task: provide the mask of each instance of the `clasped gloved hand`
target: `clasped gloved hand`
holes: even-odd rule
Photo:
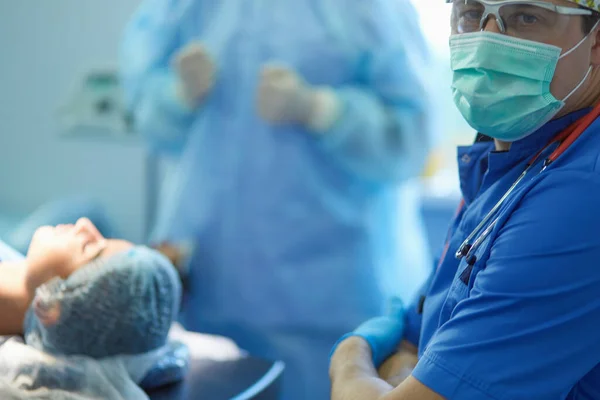
[[[403,337],[404,331],[404,308],[402,302],[399,298],[392,298],[389,303],[387,312],[385,316],[375,317],[365,322],[352,332],[342,336],[334,346],[331,352],[332,356],[339,344],[350,337],[358,336],[362,338],[370,345],[373,363],[376,369],[389,357],[395,353]]]
[[[260,74],[257,98],[258,113],[265,121],[275,124],[297,123],[303,125],[315,133],[321,133],[330,129],[339,117],[341,107],[338,97],[331,88],[323,87],[314,87],[308,84],[294,71],[284,66],[271,64],[263,67]]]
[[[186,105],[190,108],[196,108],[213,87],[215,82],[216,66],[211,56],[204,45],[200,41],[192,42],[176,53],[172,61],[173,68],[177,75],[178,80],[176,90],[178,96],[182,101]]]

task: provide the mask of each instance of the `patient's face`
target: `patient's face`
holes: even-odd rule
[[[115,239],[106,239],[106,247],[99,253],[98,258],[107,258],[111,257],[111,256],[130,249],[134,246],[131,242],[125,240]]]
[[[27,315],[24,328],[27,343],[37,348],[57,354],[80,354],[99,358],[121,354],[141,354],[164,345],[172,321],[176,317],[182,289],[176,271],[168,259],[156,251],[143,246],[131,247],[124,241],[115,241],[106,247],[107,253],[72,273],[67,279],[54,279],[39,287]]]
[[[59,271],[58,275],[64,278],[68,277],[71,273],[95,259],[106,258],[133,247],[133,244],[127,241],[114,239],[105,239],[89,219],[82,217],[76,224],[60,225],[55,227],[45,226],[38,229],[33,236],[28,252],[27,257],[30,263],[45,268],[52,268]]]

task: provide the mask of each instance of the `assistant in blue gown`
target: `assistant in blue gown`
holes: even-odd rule
[[[154,237],[158,241],[194,240],[197,245],[190,276],[190,292],[184,305],[182,320],[187,329],[228,335],[255,355],[286,361],[284,399],[328,399],[328,352],[339,336],[382,310],[386,298],[393,292],[408,300],[428,274],[429,264],[419,214],[418,192],[413,180],[420,172],[430,145],[429,102],[426,86],[428,56],[415,11],[408,0],[217,0],[148,0],[143,3],[128,26],[122,48],[122,71],[127,98],[140,130],[155,151],[175,156],[179,166],[165,188]],[[332,87],[343,108],[339,118],[328,131],[316,136],[300,125],[273,125],[259,118],[255,101],[261,67],[270,62],[284,63],[310,84]],[[169,62],[182,46],[200,40],[216,63],[216,85],[196,111],[185,109],[174,95],[173,83],[177,78]]]

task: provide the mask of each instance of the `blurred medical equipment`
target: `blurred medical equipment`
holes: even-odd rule
[[[282,362],[273,362],[251,357],[242,357],[234,360],[220,361],[201,359],[192,359],[190,370],[185,380],[177,384],[155,390],[147,391],[151,400],[190,400],[205,399],[256,400],[280,400],[281,383],[284,366]]]
[[[88,136],[102,136],[109,135],[114,137],[125,138],[134,137],[135,132],[132,128],[133,122],[131,114],[126,111],[118,70],[114,68],[108,67],[104,68],[95,68],[76,81],[77,85],[70,95],[68,99],[58,111],[58,115],[63,134],[68,136],[79,135],[81,131],[85,131]]]
[[[281,376],[284,370],[284,364],[279,361],[272,361],[255,358],[250,356],[229,339],[222,337],[195,333],[187,331],[177,323],[172,326],[169,338],[185,344],[190,353],[190,367],[186,378],[180,383],[147,391],[151,400],[181,400],[216,399],[247,400],[251,399],[274,400],[280,399]]]
[[[190,272],[190,291],[185,300],[182,321],[186,328],[228,335],[252,354],[286,361],[289,379],[287,395],[302,399],[324,397],[328,391],[327,354],[337,338],[367,318],[381,314],[386,297],[395,293],[408,300],[428,274],[430,266],[418,211],[418,189],[412,179],[420,173],[430,140],[426,79],[428,55],[413,8],[407,1],[380,1],[365,3],[342,0],[327,2],[312,0],[275,2],[267,9],[254,2],[145,1],[128,27],[122,51],[124,85],[138,128],[156,152],[176,158],[179,168],[165,188],[154,236],[155,243],[193,239],[197,243]],[[196,111],[183,106],[175,88],[179,78],[170,61],[184,46],[199,40],[216,67],[215,83]],[[322,124],[331,128],[316,136],[307,125],[322,118],[307,118],[307,106],[299,79],[312,87],[328,87],[341,108],[337,120],[331,112]],[[263,68],[276,62],[289,68],[264,79]],[[268,120],[288,121],[274,124]]]
[[[122,83],[117,69],[110,67],[95,67],[74,81],[74,88],[67,99],[58,111],[58,121],[61,127],[61,136],[70,141],[80,141],[87,145],[93,146],[97,141],[103,143],[110,142],[120,145],[124,144],[138,146],[140,137],[134,127],[134,118],[124,105],[124,97]],[[159,161],[154,153],[144,152],[142,188],[144,203],[139,207],[145,210],[143,221],[143,236],[140,240],[146,240],[155,220],[160,171]],[[99,228],[105,237],[122,237],[111,228],[109,232],[103,232],[105,219],[97,222],[93,217],[97,211],[94,207],[89,214],[79,215],[89,217]],[[52,207],[61,209],[70,210],[66,203],[64,206],[53,205]],[[23,250],[21,241],[18,246],[19,250]],[[59,221],[56,223],[68,223],[68,221]],[[30,223],[28,229],[34,226]]]

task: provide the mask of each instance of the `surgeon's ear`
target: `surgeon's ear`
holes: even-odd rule
[[[591,65],[596,67],[600,65],[600,28],[597,27],[591,34],[592,36],[593,44],[592,42],[591,57]]]

